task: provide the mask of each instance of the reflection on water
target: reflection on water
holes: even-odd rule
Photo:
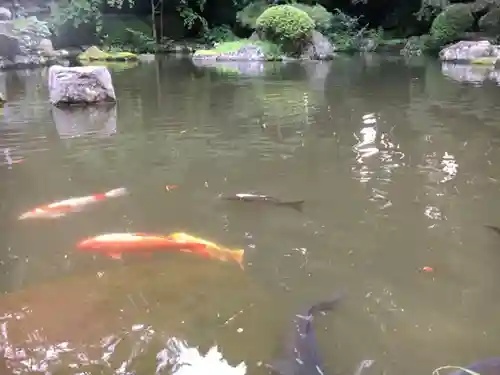
[[[487,80],[463,77],[456,67],[442,67],[434,61],[367,55],[350,57],[340,56],[327,63],[290,63],[200,67],[180,59],[165,59],[111,71],[119,101],[116,106],[73,113],[53,111],[47,103],[46,70],[10,72],[3,75],[7,99],[0,122],[0,287],[5,294],[0,300],[3,364],[20,374],[152,374],[161,370],[165,352],[177,337],[204,354],[216,344],[232,368],[244,361],[250,374],[268,374],[263,364],[277,356],[294,312],[305,304],[317,302],[338,289],[345,290],[348,297],[334,313],[314,320],[327,374],[350,373],[361,360],[372,357],[381,374],[430,374],[433,368],[446,364],[463,365],[488,356],[498,356],[500,303],[497,296],[499,239],[482,225],[499,225],[500,141],[498,87]],[[105,232],[186,232],[245,250],[245,271],[222,263],[173,253],[123,262],[74,251],[78,240]],[[66,217],[47,221],[17,221],[17,217],[28,209],[65,198],[109,190],[117,186],[126,186],[129,196]],[[305,200],[303,213],[278,207],[223,201],[218,196],[254,190],[285,200]],[[166,192],[165,185],[180,186]],[[426,266],[434,272],[421,272]]]

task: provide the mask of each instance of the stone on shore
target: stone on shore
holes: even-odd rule
[[[48,82],[50,101],[53,105],[73,105],[78,104],[82,105],[89,104],[96,104],[106,102],[116,102],[116,97],[110,73],[106,67],[102,66],[66,67],[56,65],[49,68]]]
[[[488,41],[484,40],[482,41],[461,41],[446,47],[440,51],[439,56],[442,61],[460,63],[488,65],[495,65],[500,56],[500,46],[492,44]]]

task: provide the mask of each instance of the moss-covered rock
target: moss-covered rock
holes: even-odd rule
[[[236,60],[245,61],[260,61],[281,60],[281,51],[278,46],[271,44],[273,43],[262,41],[254,41],[246,39],[242,39],[240,40],[220,43],[213,49],[201,49],[196,51],[192,54],[193,59],[212,59],[226,61]]]
[[[494,8],[487,13],[479,19],[478,24],[480,30],[489,34],[494,35],[500,33],[500,8]]]
[[[430,33],[434,43],[441,46],[447,43],[455,41],[459,38],[462,33],[472,28],[474,21],[470,5],[466,4],[452,4],[444,9],[434,20],[431,26]]]
[[[101,50],[95,46],[93,46],[88,48],[88,49],[77,56],[77,60],[85,62],[90,61],[122,61],[137,60],[138,58],[136,54],[129,52],[105,52]]]
[[[261,39],[268,40],[281,45],[286,52],[295,54],[300,53],[303,46],[309,42],[313,31],[315,27],[315,23],[307,13],[291,5],[276,5],[268,8],[259,16],[256,23],[256,27]]]

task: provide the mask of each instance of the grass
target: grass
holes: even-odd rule
[[[241,39],[233,41],[223,42],[219,44],[212,49],[208,50],[199,50],[194,53],[194,56],[215,56],[220,54],[236,52],[237,51],[244,46],[253,45],[259,46],[263,51],[264,55],[271,60],[281,59],[282,53],[280,47],[272,43],[264,41],[254,41],[247,39]]]

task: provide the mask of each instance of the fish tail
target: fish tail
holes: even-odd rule
[[[127,189],[125,188],[118,188],[109,191],[104,194],[107,198],[109,198],[118,197],[126,194],[127,193]]]
[[[490,229],[494,231],[498,234],[500,235],[500,227],[488,225],[485,225],[485,227]]]
[[[230,251],[230,254],[233,260],[244,270],[244,249],[236,249]]]
[[[290,207],[300,212],[304,211],[303,210],[303,203],[306,201],[302,200],[299,200],[301,201],[282,202],[281,205],[289,206]]]

